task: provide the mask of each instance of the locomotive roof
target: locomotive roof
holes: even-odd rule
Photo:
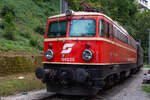
[[[93,15],[99,16],[103,16],[107,18],[111,21],[118,26],[127,34],[129,33],[123,28],[123,27],[119,25],[119,23],[114,21],[109,17],[106,15],[102,13],[96,12],[76,12],[72,11],[72,15],[91,15],[95,16]],[[51,18],[62,17],[66,16],[65,13],[63,14],[61,14],[49,17],[51,20]]]
[[[83,16],[81,15],[85,16],[83,15],[87,16],[85,15],[89,16],[87,15],[98,16],[103,16],[110,20],[111,22],[115,24],[115,25],[119,30],[124,31],[122,32],[126,34],[124,35],[129,35],[127,31],[117,22],[112,20],[111,18],[104,14],[99,12],[85,12],[81,11],[77,12],[72,11],[72,15],[74,16],[75,15],[79,15]],[[62,17],[66,16],[65,13],[63,14],[61,14],[49,17],[49,19],[54,18]],[[132,37],[131,38],[134,40]]]

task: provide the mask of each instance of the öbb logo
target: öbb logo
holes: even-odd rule
[[[70,53],[74,44],[64,44],[63,49],[61,53]]]

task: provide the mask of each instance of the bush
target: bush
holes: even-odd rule
[[[5,32],[3,36],[9,40],[16,40],[16,32],[7,30],[5,30]]]
[[[0,29],[0,39],[3,35],[4,31]]]
[[[8,13],[11,13],[14,17],[15,15],[15,11],[13,11],[14,7],[14,6],[7,4],[9,5],[6,5],[2,8],[1,13],[1,17],[6,17],[4,16]]]
[[[29,38],[31,38],[31,33],[30,32],[26,32],[24,35],[24,37]]]
[[[32,46],[37,47],[38,47],[39,43],[39,41],[37,37],[33,37],[33,35],[30,39],[30,41],[29,41]]]
[[[8,12],[7,12],[4,17],[5,20],[4,21],[2,24],[2,25],[4,29],[4,33],[5,31],[4,36],[4,37],[10,40],[16,40],[16,27],[14,21],[15,23],[15,19],[12,13]]]
[[[43,45],[43,41],[39,43],[38,48],[38,49],[43,51],[44,49]]]
[[[43,46],[43,40],[41,36],[37,37],[39,36],[32,36],[29,41],[31,46],[32,46],[39,50],[43,50],[44,49]]]
[[[16,36],[17,34],[15,28],[15,26],[10,24],[10,23],[5,22],[3,23],[4,29],[4,34],[3,35],[6,39],[11,40],[16,40]]]
[[[29,39],[30,37],[31,39],[31,30],[27,29],[26,28],[25,32],[23,31],[21,32],[21,36],[22,36]],[[21,30],[20,29],[20,31],[21,31]]]
[[[42,36],[44,33],[44,28],[40,26],[38,26],[35,30],[35,32],[37,32],[41,34]]]

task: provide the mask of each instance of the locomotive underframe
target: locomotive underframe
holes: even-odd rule
[[[135,71],[137,64],[135,63],[128,63],[124,64],[119,64],[101,65],[87,65],[69,64],[44,64],[44,69],[49,70],[51,71],[53,68],[53,72],[66,72],[66,76],[68,77],[61,77],[64,75],[60,74],[53,74],[47,73],[47,77],[46,75],[43,81],[44,82],[47,84],[47,91],[55,92],[59,94],[76,95],[96,95],[98,91],[102,90],[105,85],[106,85],[106,81],[105,81],[109,76],[116,75],[113,77],[116,77],[115,80],[116,81],[120,80],[122,77],[122,75],[120,74],[124,73],[124,77],[126,77],[128,76]],[[85,80],[81,82],[77,82],[74,78],[73,72],[78,69],[82,69],[85,70],[88,74],[88,75]],[[81,77],[85,75],[81,73]],[[57,71],[54,71],[55,70]]]

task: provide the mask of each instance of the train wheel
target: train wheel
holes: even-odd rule
[[[136,74],[137,70],[135,67],[133,70],[132,68],[132,73],[135,74]]]
[[[121,72],[123,73],[120,73],[120,82],[122,82],[126,79],[125,74],[125,72]]]
[[[119,75],[115,74],[113,76],[114,80],[114,84],[118,84],[119,82]]]
[[[105,80],[105,83],[104,90],[110,89],[114,84],[114,79],[113,75],[108,76]]]

